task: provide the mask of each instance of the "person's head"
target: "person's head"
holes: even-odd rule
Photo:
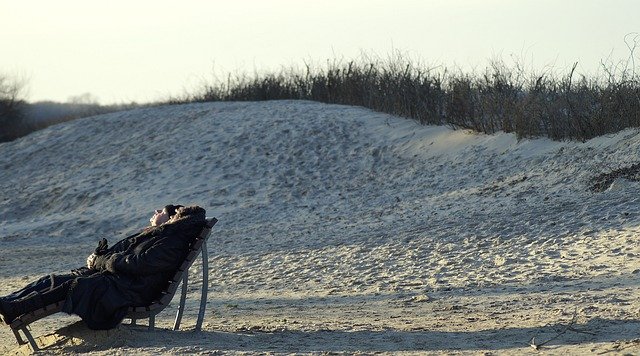
[[[158,226],[168,222],[171,218],[175,216],[178,210],[184,206],[181,205],[167,205],[161,210],[155,210],[153,215],[150,219],[151,226]]]

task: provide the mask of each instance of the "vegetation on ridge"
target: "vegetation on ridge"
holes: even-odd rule
[[[583,141],[601,135],[616,132],[626,128],[640,126],[640,75],[634,71],[632,49],[629,63],[602,63],[602,74],[590,77],[576,74],[577,62],[565,75],[558,75],[550,70],[540,73],[527,72],[518,62],[511,66],[500,60],[493,61],[484,71],[477,73],[465,73],[460,70],[452,71],[442,67],[428,68],[397,54],[385,60],[367,58],[357,61],[329,61],[324,69],[307,65],[302,69],[283,69],[278,72],[250,76],[240,74],[207,84],[197,93],[171,99],[172,103],[219,101],[250,101],[296,99],[360,106],[387,113],[414,119],[424,124],[445,125],[488,133],[500,131],[516,133],[519,138],[545,136],[557,140],[570,139]]]
[[[24,124],[24,108],[26,104],[22,98],[24,87],[23,83],[17,80],[11,80],[8,76],[0,75],[0,142],[1,142],[21,136],[22,132],[26,131]]]
[[[640,73],[635,70],[635,46],[629,46],[630,56],[627,62],[603,62],[601,74],[585,75],[576,73],[577,63],[565,74],[558,74],[550,69],[540,72],[529,71],[519,62],[509,65],[501,60],[493,60],[484,70],[466,73],[461,70],[452,71],[442,66],[428,67],[404,57],[397,53],[384,60],[365,56],[357,61],[328,61],[326,66],[305,65],[303,69],[293,68],[251,76],[245,74],[229,75],[223,80],[215,79],[195,93],[169,99],[165,103],[224,101],[305,100],[365,107],[377,111],[414,119],[424,124],[445,125],[491,134],[500,131],[516,134],[519,138],[545,136],[555,140],[585,140],[640,125]],[[96,103],[87,105],[50,103],[27,104],[22,98],[24,84],[0,75],[0,142],[8,141],[55,123],[81,117],[137,107],[138,104],[101,106]],[[35,120],[44,115],[45,119]]]

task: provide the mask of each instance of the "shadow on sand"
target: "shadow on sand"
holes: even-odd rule
[[[574,345],[632,340],[637,337],[640,321],[594,318],[584,324],[576,325],[574,329],[558,335],[567,325],[560,324],[522,328],[511,328],[463,332],[451,332],[420,330],[403,331],[393,330],[376,330],[354,331],[331,330],[303,331],[284,330],[272,332],[253,330],[234,332],[206,331],[172,331],[164,329],[150,331],[140,327],[121,326],[116,329],[107,331],[95,331],[87,329],[81,321],[62,328],[40,340],[49,351],[67,353],[90,352],[118,349],[125,353],[143,348],[153,352],[193,352],[214,351],[307,353],[312,352],[381,352],[458,351],[503,350],[529,348],[531,339],[535,336],[537,344],[556,337],[544,347],[548,349],[559,348],[565,345]]]

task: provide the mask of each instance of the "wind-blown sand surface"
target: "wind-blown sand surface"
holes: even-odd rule
[[[545,139],[517,141],[513,134],[483,135],[441,127],[421,126],[412,121],[353,107],[294,101],[251,103],[212,103],[142,109],[87,118],[54,126],[10,143],[0,144],[0,294],[7,294],[41,275],[80,267],[101,237],[113,243],[146,225],[153,209],[168,203],[198,204],[220,220],[210,241],[210,299],[202,333],[194,333],[198,283],[191,289],[182,331],[154,331],[122,326],[110,331],[88,331],[77,317],[58,313],[31,326],[49,353],[144,354],[211,353],[426,353],[517,354],[538,353],[529,345],[547,342],[540,350],[551,355],[619,352],[640,353],[640,212],[639,183],[621,178],[601,193],[589,190],[595,176],[640,162],[640,130],[630,130],[585,142],[555,142]],[[8,327],[0,327],[0,353],[23,353],[27,347],[18,348]],[[172,324],[175,304],[159,315],[158,325],[167,328]]]

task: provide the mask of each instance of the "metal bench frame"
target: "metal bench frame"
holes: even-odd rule
[[[131,319],[131,325],[135,325],[138,319],[148,319],[148,330],[153,330],[155,326],[155,316],[167,307],[173,298],[180,284],[183,285],[178,309],[174,323],[173,330],[179,329],[185,306],[188,283],[189,269],[200,253],[202,257],[202,284],[199,311],[195,331],[200,331],[204,318],[206,307],[208,291],[208,259],[207,242],[213,227],[217,222],[217,218],[207,218],[206,225],[194,242],[186,258],[157,300],[147,306],[129,307],[125,318]],[[18,344],[22,345],[28,342],[34,352],[39,350],[36,342],[29,330],[29,324],[53,314],[61,312],[64,300],[20,316],[9,325],[13,332]],[[26,342],[19,333],[23,333],[27,340]]]

